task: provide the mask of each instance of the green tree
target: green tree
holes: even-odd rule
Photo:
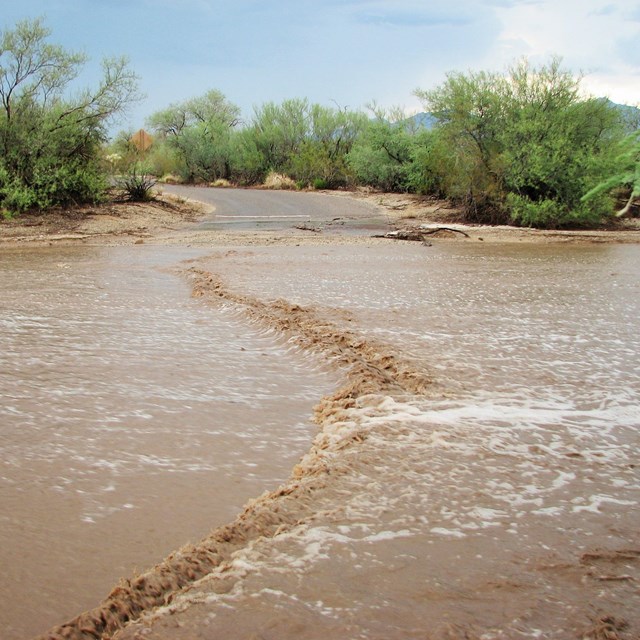
[[[445,83],[435,90],[417,92],[438,119],[437,134],[441,142],[440,149],[449,148],[449,158],[438,157],[451,175],[445,182],[447,195],[462,203],[469,220],[481,222],[513,222],[517,224],[544,227],[596,224],[612,212],[610,203],[604,196],[584,202],[580,196],[602,180],[603,173],[610,164],[612,148],[621,135],[620,116],[607,101],[581,97],[580,79],[563,70],[557,58],[535,70],[525,61],[514,66],[504,75],[485,72],[449,75]]]
[[[241,185],[250,185],[262,183],[267,175],[268,171],[263,155],[258,148],[255,137],[253,128],[244,128],[234,132],[230,142],[230,152],[231,180]]]
[[[328,187],[344,186],[351,180],[351,171],[346,158],[366,121],[362,113],[310,103],[305,99],[284,100],[281,104],[270,102],[256,110],[248,135],[254,139],[255,148],[262,158],[263,174],[272,171],[285,174],[301,184]]]
[[[69,52],[48,42],[50,32],[40,19],[20,21],[14,28],[3,32],[0,41],[0,145],[2,152],[0,163],[0,207],[15,212],[30,208],[44,208],[54,205],[95,200],[101,195],[106,184],[100,163],[100,146],[106,139],[106,124],[137,98],[137,78],[123,57],[103,61],[103,78],[97,89],[84,91],[72,99],[65,94],[69,84],[77,76],[86,60],[83,55]]]
[[[416,127],[413,120],[407,118],[403,111],[398,108],[386,111],[373,104],[368,107],[373,112],[374,118],[368,121],[355,143],[349,155],[348,160],[359,182],[386,191],[413,192],[424,193],[435,191],[429,160],[433,139],[432,133],[424,128]]]
[[[581,198],[590,185],[597,184],[610,161],[614,142],[622,131],[619,113],[606,100],[580,97],[580,79],[561,69],[559,60],[554,60],[548,65],[534,71],[524,62],[512,69],[509,78],[509,112],[507,116],[508,125],[502,133],[504,177],[511,219],[518,224],[547,227],[596,224],[611,213],[611,203],[603,197],[585,203]]]
[[[180,170],[184,179],[190,182],[203,181],[209,182],[221,178],[229,178],[231,173],[231,145],[232,131],[239,123],[240,111],[238,107],[227,100],[223,94],[217,90],[211,90],[202,96],[173,105],[152,115],[148,120],[148,125],[165,144],[170,151],[175,153],[181,160]]]
[[[613,194],[624,198],[624,205],[616,213],[616,217],[622,217],[630,214],[634,206],[640,198],[640,132],[636,131],[620,141],[617,147],[615,158],[615,164],[610,176],[595,186],[582,197],[583,202],[588,202],[605,194]]]
[[[266,169],[289,174],[291,160],[300,150],[307,136],[309,127],[308,118],[309,105],[307,99],[292,99],[283,101],[280,105],[273,102],[266,103],[255,110],[251,128],[256,147],[263,158],[263,163]]]
[[[322,188],[333,188],[347,185],[351,180],[351,172],[347,158],[366,122],[364,114],[345,109],[328,107],[313,103],[307,110],[308,130],[298,152],[290,158],[289,171],[292,178],[302,183]]]
[[[501,145],[499,139],[503,122],[504,95],[504,79],[497,74],[484,72],[464,74],[458,72],[450,74],[444,84],[432,91],[416,91],[417,95],[428,105],[428,109],[437,119],[438,147],[440,151],[438,164],[445,187],[445,195],[462,204],[469,220],[495,223],[504,221],[505,216],[502,205],[502,177],[500,169],[500,157]]]

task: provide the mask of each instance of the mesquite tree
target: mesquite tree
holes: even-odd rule
[[[40,19],[19,21],[13,29],[5,30],[0,37],[0,147],[2,154],[0,161],[0,207],[6,213],[13,213],[30,208],[46,208],[54,205],[96,200],[101,195],[106,183],[99,165],[99,147],[106,138],[106,126],[110,119],[121,113],[137,98],[137,76],[130,70],[126,58],[106,59],[103,63],[103,76],[98,88],[83,91],[73,97],[66,95],[69,85],[78,75],[86,61],[85,55],[66,51],[63,47],[47,42],[51,32]]]
[[[158,138],[158,146],[165,146],[164,153],[174,153],[179,160],[179,171],[187,182],[211,182],[221,178],[229,179],[230,171],[231,138],[233,129],[239,124],[240,109],[228,100],[220,91],[212,89],[202,96],[171,105],[167,108],[152,115],[148,120],[148,124]]]
[[[620,142],[618,148],[618,152],[615,158],[615,167],[608,178],[592,189],[583,197],[583,201],[587,202],[603,194],[612,193],[624,199],[624,204],[616,213],[617,218],[631,214],[635,205],[636,212],[640,203],[640,132],[635,131]]]
[[[608,175],[616,143],[622,134],[621,117],[607,100],[585,97],[580,93],[580,79],[562,69],[558,58],[548,64],[534,69],[525,61],[513,66],[506,74],[486,73],[450,74],[445,83],[435,90],[417,92],[439,121],[437,132],[449,150],[445,168],[450,177],[449,195],[463,204],[470,219],[482,222],[513,222],[526,226],[552,227],[596,224],[612,213],[611,200],[602,192],[587,201],[581,196]]]

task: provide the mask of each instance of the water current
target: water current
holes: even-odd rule
[[[154,624],[155,637],[179,639],[206,627],[206,638],[414,638],[636,638],[640,633],[637,582],[640,578],[640,475],[638,467],[640,376],[640,248],[636,246],[494,246],[464,243],[427,248],[414,245],[367,248],[322,247],[254,249],[209,262],[231,289],[269,300],[280,298],[342,318],[366,336],[393,345],[397,352],[431,372],[436,381],[429,397],[361,397],[356,406],[333,417],[307,461],[310,469],[326,468],[326,476],[315,482],[311,515],[287,533],[270,540],[259,540],[234,556],[232,564],[182,596]]]
[[[185,543],[198,540],[212,528],[233,519],[245,501],[277,485],[306,450],[316,429],[309,421],[313,403],[334,384],[333,376],[319,369],[299,352],[291,353],[272,338],[259,335],[224,312],[206,308],[191,298],[189,284],[162,269],[198,253],[183,249],[128,248],[66,248],[1,250],[0,257],[0,562],[0,636],[5,640],[30,637],[98,603],[120,579],[149,567]]]
[[[187,282],[156,268],[197,254],[163,249],[161,264],[151,248],[10,253],[2,255],[2,426],[1,563],[8,568],[0,594],[16,639],[37,616],[54,622],[95,603],[95,574],[112,582],[231,517],[246,498],[278,485],[304,451],[287,503],[274,501],[274,518],[288,510],[294,524],[275,537],[257,537],[152,619],[124,631],[121,638],[134,638],[141,627],[152,624],[157,638],[463,638],[635,638],[640,630],[637,584],[640,579],[640,476],[637,459],[640,419],[640,246],[504,245],[462,242],[425,247],[418,245],[271,247],[231,250],[197,261],[200,267],[221,275],[227,289],[267,303],[283,298],[385,346],[435,379],[430,393],[369,394],[328,416],[311,450],[310,407],[335,384],[319,353],[298,352],[265,323],[242,324],[242,305],[231,296],[215,305],[188,298]]]

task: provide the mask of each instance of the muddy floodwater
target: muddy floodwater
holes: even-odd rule
[[[227,562],[153,615],[121,632],[120,638],[258,638],[637,638],[640,634],[640,468],[640,246],[493,245],[450,242],[427,247],[416,245],[260,247],[199,251],[139,248],[2,253],[0,408],[2,442],[0,512],[3,624],[15,639],[92,606],[119,577],[147,567],[178,546],[233,518],[245,500],[283,482],[304,452],[287,491],[261,503],[286,522],[277,535],[257,536],[235,551]],[[386,349],[407,366],[388,370],[389,385],[326,409],[317,428],[307,422],[313,405],[335,388],[346,367],[340,352],[347,344],[354,354]],[[285,300],[315,331],[316,348],[301,348],[289,323],[276,323],[269,314]],[[188,258],[196,261],[203,297],[189,299],[189,271],[182,277],[159,269]],[[433,381],[426,393],[404,383],[421,373]]]
[[[160,258],[149,248],[127,249],[81,249],[1,250],[0,263],[0,633],[3,640],[26,638],[97,604],[121,578],[148,568],[179,547],[233,518],[247,500],[280,483],[308,446],[315,431],[309,420],[314,401],[332,388],[333,378],[298,353],[291,354],[274,340],[244,326],[229,313],[206,308],[191,299],[188,283],[161,269],[195,254],[186,250],[164,249]]]

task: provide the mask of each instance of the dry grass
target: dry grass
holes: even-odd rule
[[[292,179],[285,175],[273,172],[271,172],[266,178],[263,185],[266,189],[295,190],[296,188],[296,183]]]

